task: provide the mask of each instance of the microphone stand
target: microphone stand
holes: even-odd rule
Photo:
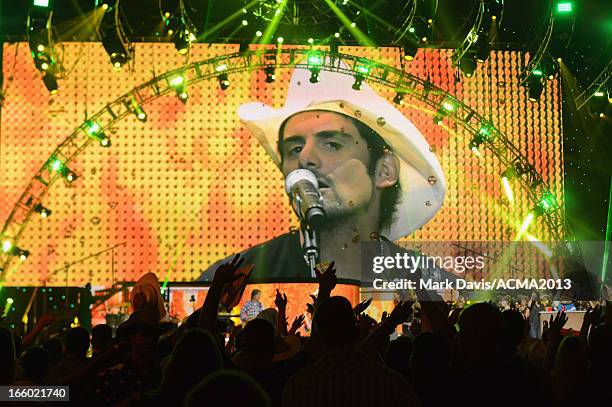
[[[316,278],[315,268],[319,260],[320,249],[319,248],[318,235],[317,231],[307,224],[306,222],[302,221],[301,224],[301,231],[303,239],[303,247],[304,257],[309,267],[311,273],[311,277]]]

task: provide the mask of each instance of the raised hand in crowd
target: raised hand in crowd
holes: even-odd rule
[[[377,321],[372,318],[364,313],[356,314],[357,319],[359,327],[359,342],[363,341],[372,331],[377,325]]]
[[[548,328],[543,336],[546,341],[547,348],[544,365],[547,370],[553,371],[555,358],[560,342],[561,344],[562,337],[561,330],[568,320],[565,311],[558,311],[554,318],[551,314],[548,324]]]
[[[355,315],[359,315],[364,312],[369,307],[371,303],[373,298],[371,296],[370,298],[363,301],[356,305],[353,310],[354,310]]]
[[[322,271],[319,267],[315,267],[315,272],[317,280],[319,284],[318,301],[321,302],[329,298],[333,289],[334,289],[337,283],[337,279],[335,266],[335,262],[333,260],[328,266],[326,270]]]
[[[278,316],[277,328],[280,332],[282,336],[287,336],[287,325],[286,314],[287,298],[286,294],[281,294],[277,288],[276,290],[276,295],[274,303],[278,310],[279,315]]]
[[[307,308],[307,312],[313,315],[317,307],[318,303],[318,297],[312,294],[310,294],[310,296],[313,301],[312,303],[308,303],[306,304]]]
[[[238,253],[231,262],[222,264],[216,270],[210,287],[205,299],[199,319],[198,326],[208,332],[214,333],[218,314],[219,304],[225,285],[238,279],[240,276],[237,272],[244,260],[240,258]]]
[[[305,317],[303,314],[299,314],[301,315],[296,316],[288,332],[288,335],[294,335],[298,334],[298,331],[302,325],[304,325],[305,321]]]
[[[232,282],[238,279],[240,276],[236,274],[237,270],[239,269],[242,264],[244,260],[240,258],[240,254],[236,254],[230,263],[225,263],[220,265],[216,271],[211,285],[224,285]]]
[[[380,359],[389,340],[389,336],[393,333],[397,326],[407,320],[412,315],[414,303],[413,301],[400,301],[395,307],[391,313],[374,329],[371,332],[360,345],[360,348],[366,353],[376,357]]]
[[[30,332],[23,338],[21,346],[24,350],[28,348],[33,342],[40,333],[46,328],[57,321],[57,316],[53,313],[48,313],[41,316],[38,320],[36,324]]]
[[[600,305],[596,305],[594,308],[589,306],[584,315],[583,320],[580,331],[580,335],[585,341],[588,337],[589,330],[603,321],[602,315],[603,307]]]

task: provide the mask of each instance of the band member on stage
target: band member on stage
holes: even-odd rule
[[[260,301],[261,295],[261,291],[257,289],[253,289],[251,293],[251,299],[244,304],[241,309],[240,314],[240,319],[243,325],[252,320],[256,318],[259,313],[264,309],[263,305]]]
[[[352,76],[335,72],[321,71],[319,83],[310,82],[311,72],[306,69],[294,69],[284,108],[276,109],[259,102],[246,103],[238,109],[239,118],[254,135],[285,177],[294,170],[303,169],[311,171],[316,178],[326,220],[318,227],[319,261],[325,262],[335,261],[338,278],[361,280],[361,241],[380,241],[381,253],[397,247],[390,242],[408,235],[428,222],[441,207],[446,189],[444,175],[440,165],[422,134],[402,113],[365,83],[360,90],[353,89],[354,80]],[[305,261],[303,249],[304,235],[295,231],[280,236],[240,253],[247,263],[256,264],[249,280],[272,279],[303,279],[312,277],[311,269]],[[214,264],[200,276],[199,281],[210,281],[217,265],[224,260]]]

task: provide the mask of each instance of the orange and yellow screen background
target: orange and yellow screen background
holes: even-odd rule
[[[34,215],[17,245],[31,253],[26,262],[13,262],[5,283],[9,285],[82,285],[89,281],[94,285],[109,285],[111,281],[134,281],[147,271],[155,271],[161,281],[192,281],[215,260],[278,236],[297,224],[284,192],[282,176],[256,141],[237,119],[236,110],[241,103],[259,100],[277,108],[283,105],[291,70],[276,72],[276,83],[266,84],[264,72],[256,71],[230,75],[231,87],[223,92],[215,80],[201,82],[188,88],[189,100],[185,105],[173,95],[166,95],[145,106],[149,121],[141,123],[131,115],[106,132],[112,137],[112,148],[104,149],[94,142],[70,166],[80,177],[71,185],[61,181],[54,184],[42,204],[54,212],[47,220]],[[65,77],[59,81],[59,93],[50,96],[34,66],[26,43],[5,44],[3,65],[5,97],[1,113],[0,152],[0,222],[4,223],[30,180],[50,156],[55,148],[91,115],[122,94],[157,75],[192,62],[238,51],[238,45],[193,44],[189,60],[177,54],[171,44],[137,44],[133,69],[113,70],[101,43],[65,43],[62,48]],[[455,95],[495,124],[535,166],[561,203],[563,174],[560,96],[557,80],[549,82],[539,102],[531,103],[519,83],[520,53],[495,51],[484,65],[480,63],[474,77],[456,81],[449,50],[420,50],[415,60],[404,65],[406,71],[426,79]],[[445,204],[434,219],[408,239],[437,240],[512,240],[531,206],[522,191],[514,186],[515,203],[507,202],[499,176],[504,169],[490,153],[477,158],[467,147],[471,136],[448,121],[442,126],[434,125],[431,111],[421,103],[407,98],[401,109],[421,130],[438,156],[446,176],[448,188]],[[340,52],[366,57],[399,67],[399,50],[340,47]],[[529,228],[529,234],[546,241],[550,237],[540,220]],[[374,88],[391,101],[395,92],[375,84]],[[96,256],[91,256],[115,245],[121,246]],[[89,257],[74,266],[65,266]]]

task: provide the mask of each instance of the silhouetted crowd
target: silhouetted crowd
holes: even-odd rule
[[[0,326],[0,386],[24,386],[57,385],[70,386],[70,405],[105,406],[434,406],[580,406],[606,403],[612,358],[612,305],[604,302],[587,310],[579,333],[563,329],[568,317],[561,310],[546,323],[540,338],[531,338],[529,334],[531,320],[517,309],[502,309],[486,301],[452,309],[435,292],[417,291],[418,302],[398,302],[392,311],[377,321],[367,315],[369,300],[353,306],[347,298],[332,295],[337,281],[333,264],[318,274],[319,290],[312,303],[303,305],[312,315],[312,327],[309,337],[301,334],[304,317],[300,315],[290,325],[284,316],[289,299],[277,291],[275,308],[265,309],[243,327],[236,325],[227,336],[226,325],[219,316],[219,305],[226,290],[236,279],[240,262],[237,258],[217,269],[203,306],[179,325],[162,321],[159,295],[150,295],[142,290],[131,297],[133,312],[115,331],[108,325],[97,325],[90,332],[79,326],[69,329],[60,338],[46,329],[56,319],[52,314],[42,316],[31,331],[23,336]]]

